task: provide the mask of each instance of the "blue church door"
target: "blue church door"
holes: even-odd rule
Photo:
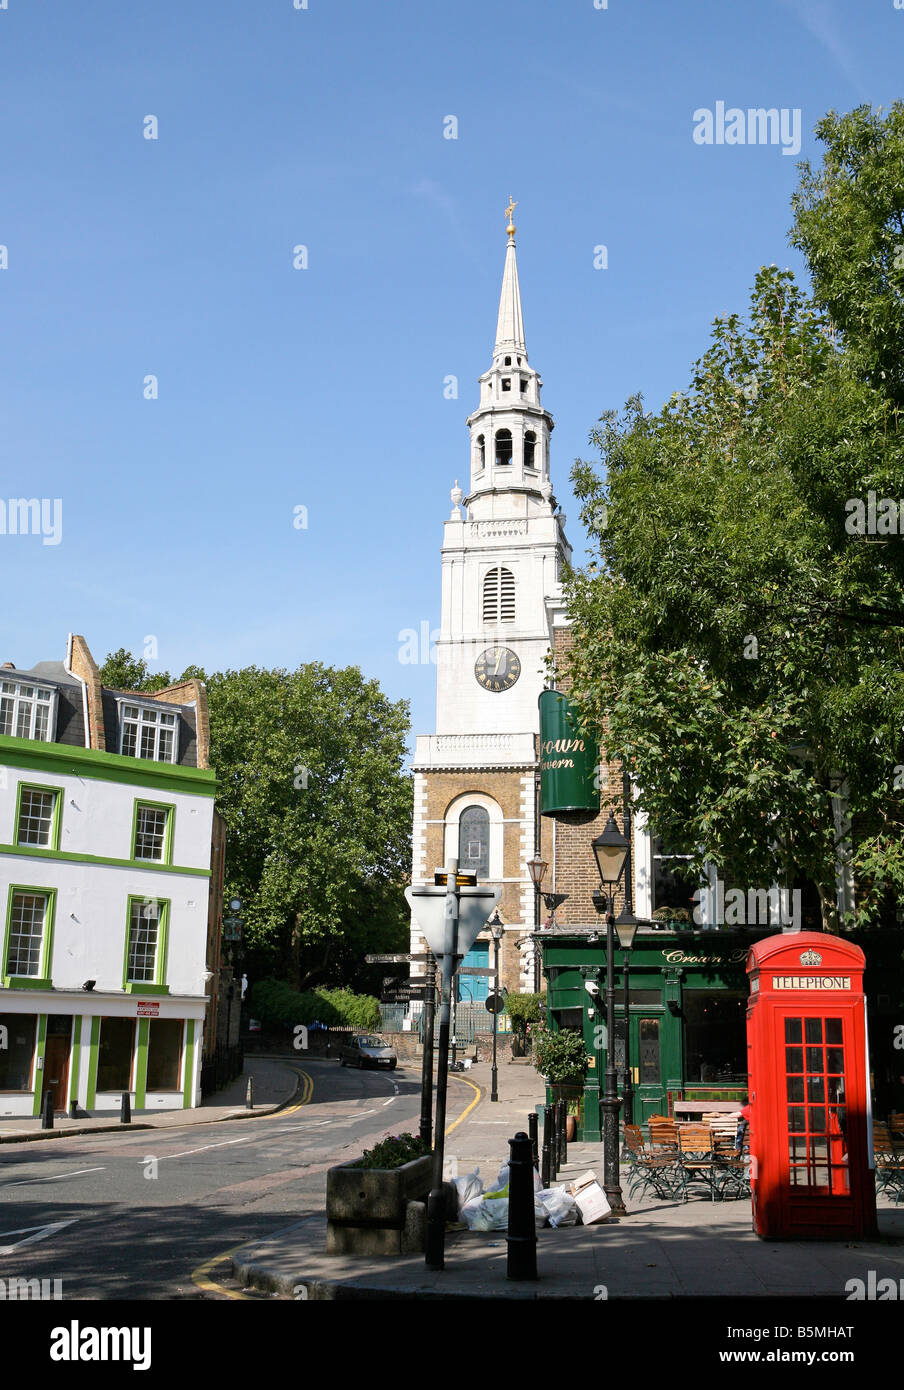
[[[489,975],[463,975],[457,974],[458,987],[457,998],[459,1002],[482,1002],[488,997]],[[489,963],[489,942],[477,941],[462,962],[462,966],[486,968]]]

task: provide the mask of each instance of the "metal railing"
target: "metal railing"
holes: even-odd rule
[[[213,1056],[202,1063],[201,1072],[201,1090],[202,1098],[211,1095],[242,1074],[244,1066],[244,1052],[241,1046],[228,1047],[220,1045],[215,1048]]]

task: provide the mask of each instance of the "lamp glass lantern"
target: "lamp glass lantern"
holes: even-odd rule
[[[610,812],[605,829],[591,844],[596,860],[601,882],[612,884],[618,881],[624,868],[629,846],[627,839],[619,830]]]
[[[536,888],[539,888],[544,878],[548,868],[548,863],[539,855],[535,855],[531,860],[527,861],[527,867],[532,882]]]
[[[615,921],[615,929],[621,949],[628,952],[632,950],[639,923],[632,913],[626,906]]]

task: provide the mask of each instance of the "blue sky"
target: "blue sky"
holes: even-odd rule
[[[466,416],[477,403],[476,377],[489,365],[505,245],[503,206],[513,193],[528,350],[554,417],[553,478],[578,558],[583,539],[567,476],[598,416],[640,390],[651,407],[685,384],[715,315],[743,308],[760,264],[801,265],[786,241],[798,158],[819,158],[812,127],[826,110],[888,104],[899,95],[904,16],[891,0],[610,0],[606,10],[587,0],[309,0],[305,11],[288,0],[93,0],[85,6],[9,0],[0,13],[0,243],[8,248],[8,269],[0,271],[0,497],[63,498],[62,542],[45,546],[38,536],[0,536],[3,659],[22,667],[63,655],[67,630],[83,632],[98,660],[119,645],[140,652],[153,635],[163,668],[354,663],[411,706],[415,732],[433,728],[435,669],[399,663],[399,631],[439,622],[439,546],[453,481],[467,474]],[[695,144],[693,112],[729,106],[800,109],[804,141],[797,159],[775,146]],[[308,247],[308,269],[293,269],[294,246]],[[608,247],[608,270],[594,269],[594,246]],[[459,378],[459,399],[444,399],[446,376]],[[144,139],[145,116],[157,116],[158,140]],[[447,115],[458,117],[458,139],[443,138]],[[158,399],[143,397],[149,374],[158,377]],[[296,507],[307,508],[307,529],[292,525]]]

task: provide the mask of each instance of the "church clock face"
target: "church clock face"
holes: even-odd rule
[[[484,689],[496,693],[510,690],[516,683],[521,673],[521,664],[517,655],[508,647],[492,647],[485,650],[478,658],[475,664],[475,675],[478,682]]]

